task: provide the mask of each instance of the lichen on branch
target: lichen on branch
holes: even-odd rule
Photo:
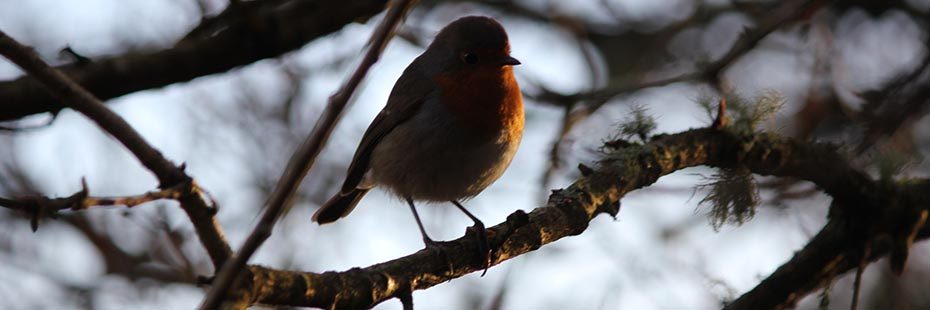
[[[727,223],[740,225],[751,219],[755,214],[755,209],[761,201],[756,183],[750,171],[744,167],[736,167],[732,168],[720,168],[717,173],[707,178],[707,183],[699,184],[697,190],[707,190],[708,194],[698,203],[702,205],[710,205],[710,220],[714,230],[719,230],[723,224]]]

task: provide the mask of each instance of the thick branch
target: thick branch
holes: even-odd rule
[[[387,1],[381,0],[339,1],[309,0],[293,0],[282,4],[278,1],[253,1],[256,5],[268,2],[275,7],[246,9],[238,13],[250,17],[238,20],[212,35],[184,41],[172,48],[150,53],[129,54],[95,61],[90,63],[66,66],[59,68],[78,84],[83,86],[91,93],[104,100],[138,91],[190,80],[197,77],[222,72],[266,58],[275,57],[298,48],[312,40],[338,30],[348,23],[369,17],[383,10]],[[46,91],[39,80],[31,76],[25,76],[16,80],[0,83],[0,121],[11,120],[38,113],[58,111],[67,105]]]
[[[810,180],[841,201],[856,201],[863,205],[891,200],[868,177],[849,166],[833,146],[785,140],[769,135],[738,136],[727,132],[709,129],[700,129],[672,135],[658,136],[646,145],[609,144],[605,157],[599,165],[566,189],[553,192],[546,205],[527,214],[518,210],[504,222],[488,229],[492,247],[496,249],[492,264],[498,264],[565,237],[582,233],[594,217],[602,213],[614,215],[619,211],[619,199],[630,191],[650,185],[662,176],[683,168],[701,165],[724,167],[744,165],[757,174],[792,177]],[[359,308],[370,307],[394,297],[406,297],[414,290],[425,289],[472,272],[484,270],[476,254],[478,245],[470,235],[441,244],[455,269],[449,270],[444,258],[425,250],[402,258],[364,268],[356,268],[342,272],[311,273],[275,270],[256,266],[252,267],[250,298],[253,302],[329,308]],[[927,194],[914,195],[914,207],[926,208],[930,202]],[[805,267],[815,271],[833,267],[819,261]],[[927,189],[912,188],[905,190],[917,192]],[[800,285],[792,287],[803,293]],[[627,145],[611,149],[610,145]],[[926,233],[917,238],[927,238]]]

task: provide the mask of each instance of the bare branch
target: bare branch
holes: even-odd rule
[[[176,166],[151,145],[121,117],[109,109],[97,98],[85,89],[71,80],[59,70],[51,67],[41,59],[35,51],[17,42],[0,30],[0,54],[4,55],[45,86],[49,92],[63,103],[84,114],[121,143],[147,168],[158,178],[161,189],[193,181],[183,170],[183,166]],[[202,198],[200,191],[181,197],[181,205],[192,221],[202,242],[217,267],[230,255],[231,251],[219,226],[214,217],[215,210]]]
[[[150,145],[123,119],[108,109],[95,97],[80,86],[76,84],[58,70],[47,65],[32,49],[18,43],[4,32],[0,31],[0,54],[4,55],[31,75],[46,87],[55,96],[66,104],[84,114],[119,141],[137,157],[141,163],[158,176],[160,182],[166,186],[184,181],[188,179],[181,170],[165,158],[154,148]]]
[[[804,296],[826,285],[837,275],[859,267],[863,262],[871,263],[892,253],[894,240],[887,238],[888,233],[895,230],[899,224],[887,218],[903,215],[892,213],[871,219],[867,214],[857,217],[831,220],[824,227],[806,246],[795,254],[793,258],[781,266],[754,288],[726,306],[725,309],[772,309],[791,308]],[[924,200],[921,205],[906,206],[904,212],[927,212],[928,201]],[[914,232],[915,239],[924,240],[930,237],[930,227],[925,226]],[[930,192],[930,182],[924,179],[923,184],[907,187],[907,191],[917,191]],[[873,222],[875,226],[866,236],[865,227],[857,226],[863,222]],[[859,247],[867,247],[871,249],[865,254]],[[924,210],[913,210],[920,208]]]
[[[882,137],[891,135],[913,120],[918,119],[929,111],[930,103],[930,52],[927,52],[918,65],[909,73],[892,80],[881,90],[865,93],[862,97],[867,100],[861,114],[867,127],[862,140],[857,147],[858,152],[863,152],[873,145]],[[930,40],[925,45],[930,49]]]
[[[755,27],[746,29],[724,55],[715,61],[706,64],[698,71],[678,75],[666,78],[644,82],[630,83],[623,81],[614,82],[601,89],[569,95],[549,94],[545,96],[537,96],[540,101],[554,103],[586,101],[591,103],[585,105],[587,109],[596,110],[612,98],[627,93],[644,89],[664,86],[676,83],[697,80],[708,80],[713,85],[719,85],[720,73],[739,58],[751,51],[765,38],[771,33],[788,23],[804,17],[823,6],[823,0],[787,1],[776,9],[774,13],[759,21]],[[554,98],[550,96],[557,96],[561,98]]]
[[[69,209],[73,211],[85,210],[95,206],[115,206],[120,205],[129,208],[148,202],[164,199],[177,200],[186,195],[190,195],[195,190],[191,182],[181,183],[165,189],[148,192],[140,195],[120,197],[97,197],[89,196],[89,192],[86,182],[82,180],[82,190],[70,196],[61,198],[50,198],[42,196],[36,196],[20,197],[16,199],[11,199],[0,197],[0,207],[23,211],[30,215],[32,230],[37,231],[39,219],[43,217],[54,217],[59,211]]]

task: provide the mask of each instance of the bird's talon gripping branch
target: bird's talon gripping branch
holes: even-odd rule
[[[490,266],[491,254],[492,250],[488,239],[487,230],[483,222],[462,206],[461,203],[456,200],[452,200],[451,202],[475,223],[466,230],[466,235],[470,232],[474,234],[477,239],[478,245],[478,253],[481,263],[480,263],[484,270],[482,276],[486,274],[487,270]]]
[[[466,234],[471,233],[476,237],[478,244],[478,253],[481,264],[484,270],[480,276],[484,276],[491,264],[491,260],[493,252],[489,242],[488,233],[483,223],[479,221],[472,226],[468,227]]]
[[[425,245],[424,249],[432,254],[437,257],[441,257],[442,259],[447,265],[450,272],[454,270],[454,267],[451,259],[448,254],[439,243],[429,238],[424,238],[423,240]]]

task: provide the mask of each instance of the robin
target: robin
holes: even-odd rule
[[[458,202],[477,195],[501,176],[515,155],[521,139],[524,122],[522,95],[511,68],[521,63],[509,55],[510,49],[506,32],[498,22],[489,17],[469,16],[458,19],[442,29],[425,51],[408,66],[395,84],[386,105],[365,132],[351,163],[341,190],[316,211],[311,219],[321,224],[333,222],[349,214],[364,195],[374,187],[379,186],[406,200],[414,216],[427,249],[438,251],[437,243],[427,236],[413,201],[450,202],[471,219],[478,237],[485,270],[490,265],[490,250],[484,224]]]

